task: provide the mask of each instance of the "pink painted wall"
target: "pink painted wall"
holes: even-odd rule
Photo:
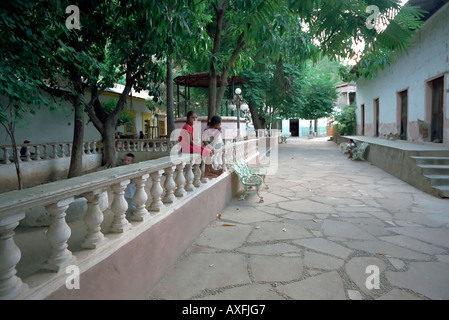
[[[178,210],[154,225],[140,236],[122,247],[109,257],[80,275],[80,289],[67,290],[65,286],[61,287],[46,299],[53,300],[98,299],[104,300],[127,299],[146,299],[156,284],[190,245],[204,228],[209,224],[239,190],[242,190],[236,176],[233,174],[225,176],[212,187],[203,186],[204,190]]]

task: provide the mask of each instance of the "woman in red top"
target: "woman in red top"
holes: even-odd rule
[[[209,157],[213,154],[213,150],[206,148],[194,143],[193,138],[193,128],[194,124],[197,120],[198,116],[195,111],[189,111],[186,116],[187,117],[185,125],[182,128],[181,134],[179,138],[179,142],[181,146],[182,153],[196,153],[201,154],[202,157]],[[212,162],[210,161],[206,161],[206,165],[205,176],[212,178],[216,177],[222,173],[222,170],[215,170],[210,163]]]

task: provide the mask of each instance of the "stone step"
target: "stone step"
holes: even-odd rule
[[[428,164],[427,164],[418,164],[417,166],[421,168],[424,175],[449,175],[449,165]]]
[[[434,186],[449,186],[449,175],[435,174],[431,174],[433,175],[423,175],[426,177],[430,179],[431,181],[431,185]]]
[[[412,159],[416,159],[415,160],[418,165],[420,164],[424,164],[443,165],[449,165],[449,157],[439,156],[411,156]]]
[[[430,157],[449,157],[449,149],[443,149],[439,150],[426,150],[414,151],[410,151],[410,156]]]
[[[449,198],[449,186],[435,186],[434,189],[436,189],[440,197]]]

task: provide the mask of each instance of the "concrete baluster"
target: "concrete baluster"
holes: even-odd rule
[[[53,158],[55,159],[59,158],[57,154],[57,144],[52,144],[53,150]]]
[[[176,187],[176,184],[173,178],[174,172],[176,168],[176,166],[170,166],[165,169],[165,173],[166,179],[165,177],[164,187],[166,192],[163,201],[163,203],[174,203],[174,202],[176,198],[174,194],[174,191]]]
[[[10,300],[16,298],[19,294],[28,289],[28,286],[22,282],[20,278],[16,276],[16,266],[21,258],[21,252],[14,241],[14,230],[19,223],[19,221],[25,217],[25,213],[23,212],[11,216],[3,218],[0,217],[0,300]]]
[[[201,163],[201,159],[197,159],[197,161],[196,159],[193,166],[194,166],[193,172],[194,176],[194,178],[193,185],[197,188],[201,186],[201,172],[200,167]]]
[[[131,229],[131,225],[126,218],[126,212],[128,208],[128,204],[124,196],[125,190],[130,181],[129,179],[120,182],[111,186],[112,192],[113,190],[114,197],[113,201],[111,205],[111,210],[113,211],[114,215],[110,230],[110,232],[115,233],[123,233],[130,229]]]
[[[150,191],[152,198],[152,202],[149,208],[149,210],[155,212],[159,212],[164,206],[164,205],[161,199],[161,195],[163,194],[163,190],[161,185],[160,182],[164,170],[159,170],[154,172],[153,171],[150,175],[152,180],[152,185]]]
[[[11,148],[7,147],[2,148],[4,149],[4,163],[7,164],[11,163],[10,159],[8,158],[10,158],[9,149]]]
[[[18,147],[16,148],[17,152],[17,158],[19,163],[23,162],[22,161],[20,151],[21,147]]]
[[[44,269],[58,272],[65,269],[69,265],[74,263],[76,259],[72,254],[72,252],[67,249],[68,246],[67,241],[70,237],[71,233],[71,229],[66,222],[65,218],[66,214],[66,210],[69,206],[69,204],[75,200],[71,197],[46,206],[45,205],[46,210],[50,213],[51,221],[46,237],[51,246],[51,251],[49,256],[42,268]]]
[[[44,159],[46,160],[50,159],[50,157],[48,149],[48,145],[46,144],[43,145],[44,149]]]
[[[180,162],[176,167],[176,176],[175,180],[176,184],[176,190],[173,194],[177,197],[183,197],[186,193],[185,188],[185,184],[186,180],[185,179],[184,172],[185,162]]]
[[[42,160],[42,158],[40,156],[40,151],[39,149],[40,145],[36,145],[35,148],[35,160]]]
[[[201,171],[201,176],[200,180],[203,184],[208,182],[208,180],[205,176],[205,167],[206,169],[205,164],[206,164],[205,161],[201,161],[200,169]]]
[[[60,157],[63,158],[66,156],[65,153],[65,151],[64,144],[59,144],[61,150],[60,151]]]
[[[25,146],[25,151],[26,149],[25,156],[26,157],[25,161],[32,161],[31,157],[30,146]]]
[[[194,176],[192,168],[193,166],[193,159],[188,163],[186,165],[186,173],[185,177],[186,179],[186,183],[185,190],[188,191],[192,191],[195,189],[193,183]]]
[[[67,156],[70,157],[71,157],[72,149],[72,143],[67,143]]]
[[[107,238],[106,239],[101,231],[101,223],[103,222],[104,218],[103,212],[101,211],[99,203],[99,199],[102,193],[102,189],[98,189],[84,194],[84,196],[87,200],[87,209],[84,221],[87,227],[87,234],[84,239],[81,245],[82,248],[91,249],[95,249],[97,248],[106,242]]]
[[[143,176],[139,177],[133,179],[134,184],[135,182],[136,190],[133,199],[136,205],[136,210],[132,214],[131,220],[135,221],[144,221],[149,218],[149,214],[146,208],[146,203],[148,199],[148,196],[145,190],[145,184],[149,177],[149,174],[144,174]]]

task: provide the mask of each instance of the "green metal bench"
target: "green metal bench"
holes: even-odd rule
[[[241,195],[239,200],[244,200],[247,194],[252,193],[256,193],[259,197],[261,202],[263,202],[263,197],[259,193],[260,186],[263,184],[268,188],[267,184],[265,182],[266,171],[263,170],[263,168],[257,168],[249,166],[245,161],[237,161],[233,163],[232,167],[244,189],[244,194]]]
[[[366,149],[369,147],[369,143],[366,142],[362,142],[362,144],[353,149],[352,154],[352,160],[365,160],[365,157],[364,159]]]
[[[279,135],[278,138],[278,142],[279,144],[286,143],[287,143],[287,138],[291,136],[290,135],[289,133],[283,133]]]

